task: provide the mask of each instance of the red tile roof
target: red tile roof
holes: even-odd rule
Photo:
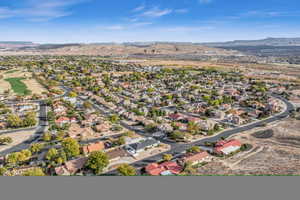
[[[170,114],[169,117],[170,118],[174,120],[177,120],[182,118],[183,116],[180,114]]]
[[[182,167],[175,162],[171,161],[170,161],[160,164],[154,163],[150,164],[145,168],[146,172],[150,175],[157,176],[157,175],[161,175],[161,173],[165,171],[169,171],[173,174],[178,174],[182,171]]]
[[[61,117],[54,122],[58,123],[67,122],[65,121],[69,122],[71,120],[67,117]]]

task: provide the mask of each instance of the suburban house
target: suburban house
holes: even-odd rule
[[[83,138],[90,137],[94,135],[94,131],[89,127],[85,128],[81,128],[79,124],[72,123],[68,131],[68,136],[72,138],[76,138],[83,137]]]
[[[208,131],[213,130],[215,126],[215,125],[218,123],[212,120],[202,120],[198,122],[199,126],[200,126],[201,130]]]
[[[122,148],[116,148],[118,149],[114,149],[106,152],[106,153],[109,158],[110,162],[113,162],[119,160],[119,159],[124,157],[128,157],[130,155]]]
[[[179,160],[179,162],[183,165],[188,162],[191,162],[193,166],[194,165],[204,162],[208,162],[211,161],[211,156],[205,151],[201,151],[203,152],[195,153],[189,153],[184,156],[184,157]]]
[[[245,123],[245,119],[244,119],[238,115],[232,115],[230,114],[228,118],[228,121],[232,123],[237,125],[241,125]]]
[[[100,141],[99,142],[93,143],[82,147],[82,150],[85,155],[87,155],[93,152],[97,151],[101,151],[105,149],[105,145],[104,142]]]
[[[64,176],[74,175],[84,168],[86,161],[87,163],[88,158],[82,157],[84,158],[80,158],[66,162],[65,165],[58,167],[55,168],[55,172],[57,175]]]
[[[183,169],[177,162],[171,161],[167,161],[169,162],[160,163],[162,164],[154,163],[150,164],[145,167],[145,172],[149,175],[155,176],[164,175],[178,175]]]
[[[94,114],[90,114],[90,115],[85,116],[85,121],[84,119],[81,123],[82,125],[87,127],[95,125],[100,119],[99,119],[98,115]]]
[[[59,117],[56,121],[55,119],[55,123],[60,126],[62,126],[66,124],[72,123],[76,123],[77,122],[76,118],[72,117],[74,118],[63,117]]]
[[[63,99],[66,101],[71,103],[72,104],[76,104],[77,100],[77,98],[73,97],[75,98],[69,97],[64,97]]]
[[[224,140],[217,142],[215,146],[214,151],[217,154],[225,155],[229,155],[229,154],[234,152],[240,149],[242,145],[240,141],[233,139],[231,140],[227,140],[229,141]]]
[[[131,145],[126,145],[125,148],[130,155],[135,156],[149,148],[152,148],[157,146],[161,143],[153,138],[148,138],[145,140],[143,140],[137,143],[129,144]]]
[[[181,120],[185,118],[182,114],[176,113],[172,114],[171,113],[168,117],[172,120],[177,121]]]
[[[109,131],[111,127],[110,123],[106,122],[103,122],[95,126],[95,131],[100,132],[100,133],[103,132],[108,132]]]
[[[54,104],[53,108],[54,106],[53,110],[56,115],[65,115],[67,110],[68,109],[64,106],[59,104]]]

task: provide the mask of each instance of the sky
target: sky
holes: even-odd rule
[[[31,41],[41,43],[83,43],[106,42],[138,42],[161,41],[188,42],[208,42],[253,39],[260,39],[268,37],[300,37],[300,0],[294,0],[173,0],[0,0],[0,41]]]

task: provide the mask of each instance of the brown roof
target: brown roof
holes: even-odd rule
[[[82,146],[84,147],[82,148],[84,153],[87,154],[91,153],[91,152],[104,150],[105,148],[104,142],[96,142],[98,143],[93,143],[86,146]]]
[[[56,174],[61,176],[62,175],[70,175],[70,172],[64,167],[66,166],[60,166],[55,168],[55,172]]]
[[[73,123],[75,124],[71,124],[70,129],[69,127],[68,135],[73,138],[79,137],[81,136],[85,137],[92,136],[94,133],[92,129],[88,127],[89,128],[81,128],[80,125]]]
[[[112,160],[119,157],[125,157],[130,155],[124,150],[125,149],[120,148],[107,152],[107,154],[110,160]]]
[[[105,122],[100,124],[95,127],[96,131],[100,132],[104,132],[109,131],[111,126],[110,125],[109,123]]]
[[[83,158],[79,158],[74,160],[69,161],[65,163],[65,167],[71,174],[75,174],[78,170],[82,169],[87,161],[88,158],[84,157]]]
[[[202,151],[204,152],[200,152],[195,154],[189,154],[185,156],[182,160],[185,162],[190,162],[188,161],[192,162],[196,162],[208,157],[209,155],[206,151]]]

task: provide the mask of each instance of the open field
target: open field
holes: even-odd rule
[[[23,80],[23,81],[32,92],[32,94],[36,94],[40,95],[41,94],[45,91],[47,90],[34,79],[25,79],[27,80]]]
[[[5,81],[2,79],[0,79],[0,94],[3,94],[5,90],[11,89],[11,88],[10,84],[6,81]]]
[[[12,150],[16,151],[20,149],[24,148],[25,144],[23,145],[21,144],[25,141],[31,138],[35,133],[35,131],[25,131],[23,132],[13,133],[2,135],[0,136],[3,137],[10,137],[14,140],[13,141],[11,144],[7,145],[0,145],[0,155],[2,155],[2,152],[7,150],[13,147],[17,146],[17,148]]]
[[[234,137],[245,143],[251,144],[254,147],[248,152],[240,153],[230,158],[223,160],[222,159],[214,161],[199,169],[199,174],[205,174],[210,175],[214,174],[221,175],[300,175],[300,125],[299,121],[292,119],[288,119],[274,124],[269,127],[262,129],[258,129],[247,132]],[[263,138],[264,137],[258,138],[254,137],[255,134],[263,130],[273,130],[274,135],[269,137]]]

